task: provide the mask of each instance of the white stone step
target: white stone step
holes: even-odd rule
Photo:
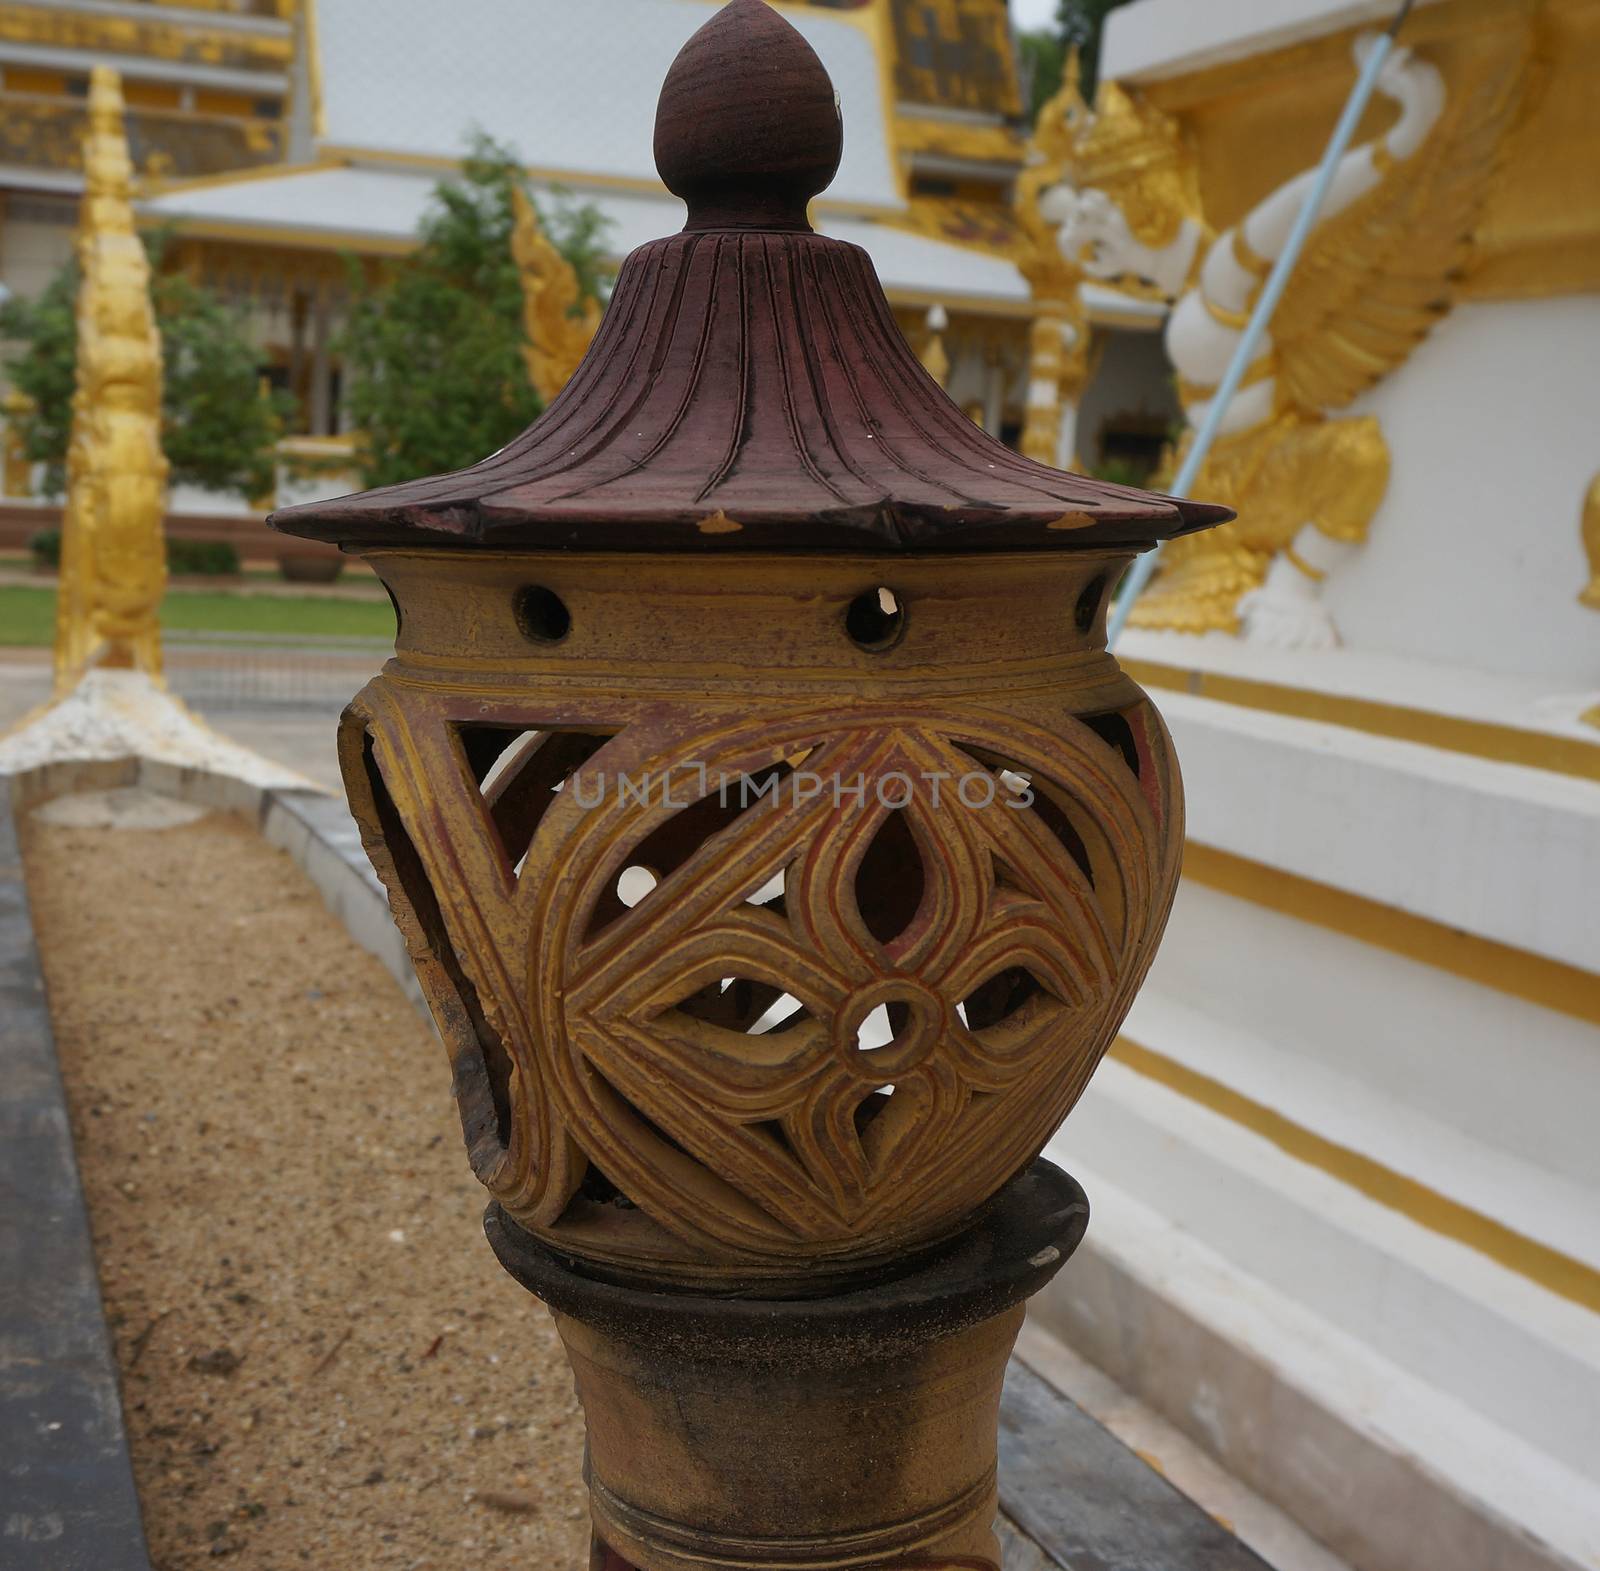
[[[1138,1040],[1146,1014],[1167,999],[1224,1023],[1230,1032],[1258,1038],[1288,1061],[1261,1084],[1289,1087],[1304,1064],[1361,1084],[1382,1105],[1406,1109],[1600,1196],[1600,1144],[1594,1133],[1595,1083],[1600,1071],[1600,1026],[1382,947],[1185,879],[1152,974],[1131,1018],[1128,1032]],[[1186,1029],[1163,1033],[1174,1051],[1203,1069],[1212,1049],[1187,1040]]]
[[[1208,847],[1571,967],[1600,972],[1600,925],[1593,920],[1593,891],[1600,886],[1600,785],[1593,781],[1169,691],[1157,696],[1183,765],[1189,838]]]
[[[1548,1248],[1600,1270],[1600,1189],[1473,1135],[1429,1111],[1429,1103],[1407,1100],[1363,1073],[1342,1072],[1322,1056],[1306,1052],[1303,1038],[1276,1041],[1247,1031],[1157,989],[1147,987],[1126,1020],[1124,1036],[1251,1099],[1295,1126],[1371,1161]],[[1535,1107],[1544,1099],[1547,1086],[1506,1087]],[[1448,1075],[1452,1067],[1442,1054],[1437,1073]],[[1591,1075],[1600,1074],[1599,1058],[1591,1066]],[[1505,1056],[1515,1056],[1508,1040]]]
[[[1547,1571],[1600,1565],[1600,1318],[1295,1159],[1264,1138],[1116,1062],[1108,1062],[1047,1154],[1084,1182],[1094,1210],[1088,1243],[1035,1309],[1039,1319],[1210,1450],[1221,1463],[1363,1571]]]

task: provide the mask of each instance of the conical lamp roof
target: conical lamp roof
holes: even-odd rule
[[[670,70],[659,105],[654,152],[663,181],[689,205],[685,231],[640,247],[623,263],[610,305],[585,361],[542,417],[502,451],[463,471],[279,511],[270,522],[287,533],[346,544],[638,551],[971,551],[1144,545],[1231,518],[1227,508],[1164,497],[1055,470],[1021,457],[971,423],[921,367],[901,333],[865,250],[812,232],[805,210],[836,173],[844,144],[836,96],[824,66],[801,35],[763,0],[733,0],[689,41]]]

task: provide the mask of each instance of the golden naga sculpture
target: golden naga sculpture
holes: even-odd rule
[[[534,204],[521,185],[514,185],[512,197],[514,214],[513,255],[521,272],[526,343],[524,351],[530,379],[546,406],[554,400],[569,381],[593,339],[602,314],[602,305],[594,298],[583,298],[575,270],[543,230]]]
[[[1237,508],[1239,520],[1204,537],[1174,541],[1131,620],[1138,626],[1197,634],[1219,630],[1286,647],[1336,644],[1338,634],[1321,598],[1321,584],[1366,534],[1388,485],[1389,453],[1376,418],[1334,416],[1403,363],[1450,306],[1505,135],[1521,100],[1528,65],[1525,46],[1488,59],[1447,93],[1442,73],[1408,49],[1396,49],[1378,83],[1400,112],[1388,132],[1345,155],[1323,213],[1194,489]],[[1131,293],[1175,301],[1166,337],[1193,438],[1315,175],[1309,171],[1272,192],[1234,228],[1213,238],[1201,211],[1195,162],[1178,125],[1113,82],[1103,86],[1096,113],[1076,138],[1073,181],[1046,193],[1040,205],[1058,222],[1058,246],[1086,275]]]
[[[68,496],[63,523],[55,650],[56,696],[68,694],[92,667],[134,669],[158,680],[161,669],[159,610],[166,582],[163,522],[168,465],[161,446],[162,357],[150,294],[149,261],[135,228],[130,196],[132,166],[124,130],[121,88],[116,71],[98,66],[92,71],[84,154],[85,186],[77,245],[80,282],[77,306],[76,387],[67,461]]]
[[[1042,108],[1029,151],[1030,166],[1019,177],[1016,210],[1027,241],[1017,260],[1034,296],[1034,316],[1030,334],[1029,382],[1022,452],[1032,460],[1064,468],[1072,460],[1071,441],[1062,439],[1066,405],[1075,405],[1087,378],[1089,336],[1080,296],[1081,272],[1068,261],[1057,241],[1056,224],[1040,204],[1049,192],[1059,188],[1073,170],[1075,136],[1081,132],[1089,114],[1079,91],[1079,57],[1075,48],[1068,57],[1063,88]]]

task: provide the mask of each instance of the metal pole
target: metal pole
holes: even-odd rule
[[[1173,495],[1187,498],[1257,350],[1325,202],[1334,177],[1375,90],[1379,76],[1414,0],[1405,0],[1388,28],[1377,40],[1366,61],[1325,152],[1315,180],[1306,197],[1285,244],[1270,273],[1225,374],[1209,404],[1206,415],[1171,490]],[[1138,559],[1127,573],[1108,624],[1108,647],[1115,648],[1136,600],[1154,572],[1160,556],[1160,547]]]

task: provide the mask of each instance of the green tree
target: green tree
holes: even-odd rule
[[[438,183],[421,226],[419,247],[372,286],[351,263],[354,305],[340,346],[350,387],[349,406],[353,423],[365,436],[362,452],[364,480],[371,487],[466,467],[505,445],[543,411],[524,364],[523,296],[519,272],[512,254],[513,191],[526,177],[510,150],[479,134],[458,176]],[[563,198],[539,212],[542,225],[574,269],[585,292],[604,300],[607,283],[602,271],[602,218],[592,206],[575,206]]]
[[[1024,88],[1028,100],[1030,124],[1036,122],[1043,107],[1056,93],[1062,84],[1066,53],[1066,49],[1059,32],[1037,29],[1020,33],[1017,40],[1021,63]]]
[[[252,498],[268,492],[273,481],[274,448],[293,405],[287,394],[261,394],[256,356],[238,315],[212,291],[180,275],[162,273],[160,265],[166,237],[158,233],[144,237],[152,262],[152,299],[163,348],[163,447],[172,467],[171,481]],[[6,368],[13,386],[34,400],[35,409],[22,423],[22,440],[29,459],[43,465],[43,491],[52,498],[63,494],[76,369],[78,268],[69,261],[34,300],[10,299],[0,309],[0,338],[12,342]]]
[[[0,308],[0,339],[9,341],[6,371],[13,386],[33,400],[33,410],[19,421],[23,449],[30,462],[44,465],[42,483],[46,496],[60,496],[65,484],[65,458],[70,434],[71,402],[75,388],[77,268],[71,262],[57,272],[36,299],[10,298]]]
[[[1080,51],[1081,67],[1080,87],[1085,99],[1092,103],[1097,86],[1104,25],[1109,14],[1129,0],[1059,0],[1057,15],[1058,33],[1064,51],[1075,46]]]
[[[1069,50],[1078,48],[1080,61],[1080,91],[1092,104],[1097,85],[1100,53],[1105,22],[1110,13],[1129,0],[1059,0],[1055,29],[1035,29],[1018,34],[1018,45],[1031,120],[1036,122],[1041,109],[1061,88]]]

